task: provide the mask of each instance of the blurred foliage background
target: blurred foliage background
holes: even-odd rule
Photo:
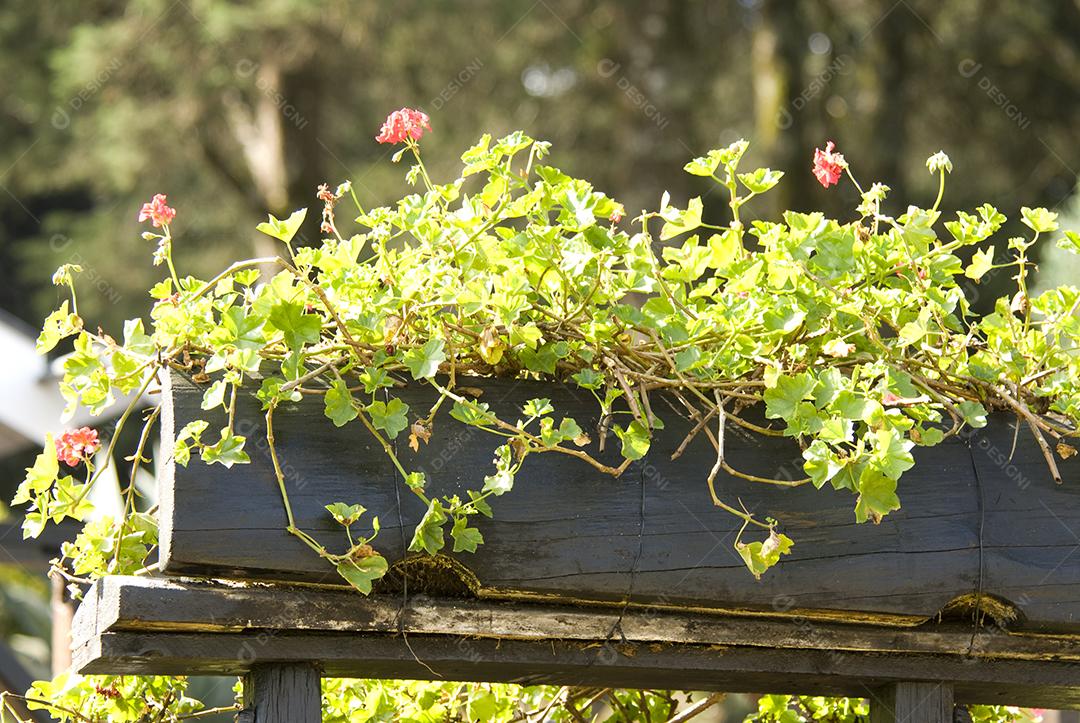
[[[160,191],[178,211],[176,258],[181,273],[210,276],[231,258],[269,250],[253,229],[257,221],[314,203],[316,185],[351,179],[366,206],[388,202],[404,193],[403,171],[373,139],[388,112],[406,104],[429,112],[435,132],[424,138],[425,157],[434,175],[455,173],[460,153],[485,131],[500,134],[517,128],[554,143],[552,163],[616,196],[630,211],[656,206],[666,188],[678,205],[709,187],[680,169],[689,158],[744,136],[751,141],[750,162],[787,172],[778,189],[748,209],[763,218],[785,209],[823,208],[846,219],[858,200],[850,183],[825,191],[809,173],[813,148],[833,139],[864,186],[878,179],[893,189],[887,209],[899,214],[909,202],[929,206],[938,188],[923,161],[940,148],[950,154],[955,167],[944,206],[946,214],[988,201],[1014,219],[1023,205],[1051,207],[1080,221],[1080,205],[1072,199],[1080,166],[1080,0],[396,0],[392,3],[337,0],[52,0],[43,3],[9,2],[0,6],[0,308],[35,326],[58,302],[49,276],[62,263],[81,263],[80,310],[112,332],[150,305],[144,290],[162,275],[135,219],[141,203]],[[0,629],[6,638],[45,639],[42,616],[20,610],[46,601],[45,585],[12,573],[1,582]],[[1080,271],[1052,253],[1043,259],[1048,281],[1072,282]],[[719,222],[727,211],[720,198],[706,198],[706,214]],[[993,299],[994,289],[972,288],[972,297]],[[311,213],[306,235],[316,236],[318,213]],[[0,468],[6,478],[21,462]]]

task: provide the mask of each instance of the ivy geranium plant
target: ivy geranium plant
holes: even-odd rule
[[[914,463],[911,450],[985,424],[989,410],[1009,410],[1035,435],[1054,479],[1060,483],[1055,456],[1071,456],[1080,412],[1079,290],[1067,285],[1030,297],[1031,247],[1045,235],[1080,253],[1080,235],[1059,231],[1055,213],[1039,207],[1021,210],[1029,234],[986,245],[1007,219],[989,203],[945,221],[939,209],[951,161],[938,152],[925,165],[941,182],[934,205],[890,216],[884,209],[889,188],[877,182],[863,189],[832,142],[814,152],[812,171],[825,188],[849,179],[862,201],[846,220],[788,211],[775,221],[744,221],[745,207],[780,182],[784,173],[766,168],[739,171],[748,144],[742,140],[689,161],[685,171],[714,181],[726,195],[730,219],[724,226],[705,222],[701,197],[679,208],[665,192],[658,207],[626,223],[624,207],[585,181],[543,163],[550,146],[519,131],[497,140],[486,134],[463,154],[460,176],[442,184],[429,177],[419,143],[432,126],[425,113],[405,108],[390,115],[376,140],[400,146],[392,160],[411,162],[405,180],[418,189],[391,206],[366,208],[349,183],[319,189],[322,239],[311,246],[296,242],[308,209],[257,226],[283,244],[280,256],[240,260],[209,280],[179,275],[171,259],[177,213],[159,193],[138,214],[166,277],[152,288],[151,321],[129,320],[122,341],[92,330],[77,313],[76,266],[61,266],[53,280],[70,288],[72,298],[47,318],[37,346],[42,353],[73,337],[60,388],[71,415],[79,405],[98,415],[123,396],[131,400],[119,423],[129,421],[139,396],[170,368],[185,369],[207,384],[202,406],[207,416],[178,431],[175,462],[186,465],[193,454],[227,467],[247,462],[247,440],[235,432],[235,396],[254,393],[262,402],[288,529],[365,594],[388,567],[373,543],[379,520],[366,520],[363,500],[344,500],[326,507],[345,532],[342,549],[331,551],[295,525],[273,440],[275,410],[308,394],[323,397],[328,424],[362,426],[390,456],[404,485],[428,506],[409,547],[414,552],[473,551],[483,541],[481,516],[492,514],[487,499],[511,492],[516,474],[533,454],[563,454],[614,477],[648,452],[653,432],[663,426],[656,395],[672,398],[716,449],[716,463],[701,480],[712,504],[744,520],[734,545],[756,577],[778,562],[794,543],[773,520],[762,520],[718,495],[713,481],[722,472],[753,484],[829,486],[852,493],[855,520],[877,522],[901,505],[897,482]],[[434,435],[435,410],[451,404],[453,420],[503,437],[489,474],[480,474],[468,498],[427,496],[425,473],[402,466],[390,442],[403,435],[416,450]],[[88,458],[99,442],[90,429],[49,441],[14,500],[29,504],[25,532],[37,535],[48,521],[87,517],[87,494],[101,474]],[[136,570],[155,542],[154,519],[136,511],[130,487],[125,518],[91,523],[64,552],[59,568],[82,579]],[[606,428],[586,429],[544,399],[530,400],[515,419],[502,419],[463,389],[472,375],[560,380],[594,396]],[[724,426],[799,440],[805,476],[795,480],[763,478],[734,468],[724,456]],[[1016,288],[983,317],[972,313],[962,282],[977,282],[992,269],[1010,269]],[[401,384],[428,384],[438,395],[433,409],[413,409],[393,394]],[[612,467],[592,455],[594,436],[617,438],[624,459]],[[761,404],[770,424],[747,420],[745,411]],[[157,414],[146,414],[136,466]],[[85,479],[78,481],[68,468],[84,460]]]
[[[97,415],[125,399],[116,430],[141,415],[142,429],[132,467],[140,467],[159,408],[137,413],[139,399],[171,369],[181,369],[205,383],[204,418],[177,431],[175,463],[245,464],[249,441],[236,432],[235,399],[253,393],[261,400],[288,529],[362,593],[387,571],[378,550],[378,519],[368,518],[362,500],[342,500],[326,507],[343,529],[341,548],[330,550],[294,524],[285,478],[273,443],[274,417],[282,405],[313,394],[323,399],[328,424],[363,427],[389,455],[404,485],[428,507],[409,548],[414,552],[473,551],[481,544],[490,497],[511,493],[517,472],[536,454],[566,454],[615,477],[645,455],[663,420],[655,397],[665,394],[717,451],[714,466],[702,475],[702,495],[744,523],[734,545],[754,576],[760,576],[794,545],[776,520],[757,518],[715,490],[720,472],[753,484],[830,487],[851,492],[854,520],[876,522],[901,506],[898,482],[914,463],[911,450],[985,424],[990,410],[1011,411],[1038,442],[1052,477],[1060,483],[1056,457],[1071,457],[1080,415],[1080,291],[1068,285],[1030,296],[1031,248],[1045,236],[1080,254],[1080,234],[1059,231],[1055,214],[1041,207],[1021,210],[1026,235],[994,241],[1006,218],[989,204],[944,220],[939,209],[952,162],[942,152],[929,157],[926,168],[941,180],[935,203],[890,214],[886,185],[861,186],[832,142],[814,152],[812,171],[826,189],[847,179],[859,190],[860,205],[843,219],[788,211],[775,220],[748,220],[747,205],[782,181],[782,171],[739,168],[748,144],[742,140],[689,161],[686,172],[713,181],[727,198],[727,223],[708,223],[700,196],[679,207],[664,193],[658,208],[628,220],[623,206],[588,183],[544,163],[550,145],[517,131],[497,140],[486,134],[462,155],[461,175],[442,183],[428,175],[419,147],[431,120],[417,109],[391,113],[376,140],[398,146],[393,162],[408,161],[406,181],[416,189],[391,206],[367,208],[349,183],[318,188],[321,240],[307,245],[297,239],[309,209],[257,226],[282,244],[277,256],[239,260],[209,280],[180,274],[171,260],[178,214],[159,193],[138,214],[165,275],[151,290],[151,318],[127,321],[121,340],[95,330],[77,313],[77,266],[65,265],[53,276],[72,296],[45,320],[37,348],[43,354],[70,339],[61,386],[69,418],[80,406]],[[13,500],[28,507],[23,528],[29,537],[66,518],[86,520],[92,509],[88,495],[111,460],[117,432],[97,468],[98,433],[86,427],[48,440]],[[403,466],[390,443],[400,437],[417,450],[436,435],[435,411],[446,404],[454,420],[503,438],[490,470],[479,475],[467,498],[428,496],[426,473]],[[154,515],[139,509],[130,485],[122,518],[94,518],[63,551],[54,568],[74,583],[141,571],[157,542]],[[553,380],[575,385],[595,398],[604,428],[588,430],[541,397],[527,402],[516,418],[501,418],[466,389],[476,375]],[[738,470],[724,457],[724,429],[731,424],[755,434],[791,436],[802,446],[804,477],[772,480]],[[964,289],[995,269],[1008,269],[1016,285],[987,315],[974,315]],[[429,385],[438,398],[431,409],[412,409],[394,393],[403,384]],[[592,454],[598,436],[620,447],[623,461],[612,467]],[[763,406],[767,424],[751,421],[746,410]]]

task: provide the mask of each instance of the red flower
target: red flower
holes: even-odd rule
[[[176,210],[166,205],[166,195],[162,194],[155,194],[151,202],[145,203],[143,205],[138,218],[139,222],[144,222],[150,219],[155,228],[169,224],[176,215]]]
[[[55,445],[58,457],[68,465],[74,467],[87,459],[100,448],[97,430],[87,427],[73,430],[68,430],[55,440]]]
[[[431,131],[429,117],[421,111],[408,108],[403,108],[391,113],[383,124],[379,134],[375,139],[380,143],[388,143],[395,144],[403,142],[410,137],[414,140],[419,140],[426,130]]]
[[[838,183],[840,177],[847,164],[842,154],[832,152],[835,147],[833,141],[828,141],[825,150],[815,149],[813,171],[814,175],[825,188]]]

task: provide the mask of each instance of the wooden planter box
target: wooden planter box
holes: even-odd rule
[[[677,461],[669,459],[690,426],[666,405],[653,403],[668,427],[655,438],[649,453],[616,480],[565,454],[536,454],[527,460],[511,493],[491,501],[496,516],[477,523],[486,541],[475,554],[448,554],[460,564],[458,579],[420,565],[405,568],[410,593],[455,594],[567,604],[624,604],[689,611],[778,616],[911,626],[947,613],[989,607],[1014,630],[1080,633],[1080,464],[1073,460],[1060,465],[1066,484],[1055,486],[1027,429],[1022,427],[1013,454],[1015,419],[1001,415],[970,436],[915,450],[916,466],[900,480],[901,509],[876,525],[855,523],[852,494],[807,486],[790,489],[719,475],[717,491],[729,503],[740,501],[760,519],[773,516],[796,542],[792,553],[756,582],[732,548],[741,521],[711,505],[704,480],[716,457],[711,445],[700,435]],[[263,412],[253,394],[239,394],[237,433],[246,435],[252,464],[228,470],[193,458],[186,468],[173,465],[171,451],[175,430],[209,414],[199,409],[204,389],[175,373],[163,388],[161,498],[161,569],[169,575],[330,584],[342,582],[331,568],[285,530],[286,520],[266,445]],[[358,421],[337,430],[324,416],[321,396],[280,408],[275,415],[276,444],[298,526],[338,552],[345,538],[323,507],[331,502],[361,503],[380,518],[383,528],[374,545],[392,565],[402,560],[423,507],[404,485],[385,454]],[[430,444],[412,453],[402,433],[395,447],[406,469],[426,471],[431,495],[480,489],[500,439],[452,420],[443,405]],[[596,441],[597,404],[576,389],[547,383],[471,379],[497,414],[514,419],[525,400],[550,397],[559,415],[573,416]],[[791,439],[740,436],[728,428],[726,455],[733,467],[765,476],[802,477],[799,449]],[[429,408],[435,396],[429,387],[417,386],[395,391],[416,413]],[[605,454],[617,465],[618,440],[611,435]]]

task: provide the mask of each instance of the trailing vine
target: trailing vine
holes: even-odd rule
[[[264,406],[268,444],[290,532],[365,593],[388,566],[373,544],[380,528],[359,501],[347,500],[326,507],[345,532],[345,546],[335,553],[296,526],[274,441],[274,414],[281,404],[320,395],[330,424],[359,424],[381,445],[409,489],[427,508],[408,549],[437,554],[451,537],[454,551],[474,551],[484,538],[476,517],[491,514],[489,498],[508,493],[527,458],[539,454],[565,454],[614,477],[646,454],[669,409],[655,402],[663,394],[695,424],[675,456],[700,434],[716,449],[715,464],[702,481],[711,503],[744,521],[734,546],[757,577],[789,551],[794,540],[716,491],[720,473],[754,484],[831,487],[853,493],[855,520],[876,522],[901,506],[896,483],[914,463],[911,450],[983,425],[991,410],[1012,411],[1038,441],[1053,479],[1062,482],[1054,456],[1069,457],[1080,416],[1078,290],[1067,285],[1029,297],[1030,247],[1057,228],[1056,215],[1044,209],[1022,209],[1029,236],[1008,239],[1005,259],[984,244],[1006,221],[990,204],[942,222],[939,195],[929,210],[912,206],[896,217],[883,210],[889,188],[877,182],[864,191],[832,144],[815,152],[814,173],[826,188],[848,176],[862,198],[850,221],[788,211],[780,221],[742,221],[747,204],[776,185],[784,174],[765,168],[740,173],[744,140],[691,160],[684,170],[712,181],[728,196],[729,223],[706,223],[700,196],[679,208],[664,194],[658,210],[641,212],[627,229],[624,207],[589,184],[542,163],[550,147],[518,131],[496,141],[487,135],[465,153],[459,178],[436,184],[424,167],[419,140],[430,127],[425,115],[405,109],[391,116],[378,140],[402,145],[392,160],[411,159],[406,181],[419,189],[392,206],[365,209],[350,184],[320,188],[322,240],[310,246],[296,242],[308,209],[257,227],[283,244],[282,256],[239,261],[208,281],[179,275],[171,260],[175,212],[161,194],[145,205],[139,219],[153,223],[154,263],[166,265],[168,276],[152,288],[151,329],[135,318],[125,325],[123,341],[88,330],[76,310],[76,267],[62,266],[53,279],[73,296],[46,320],[38,345],[42,353],[73,336],[61,386],[70,414],[80,405],[98,414],[123,397],[130,401],[119,423],[129,419],[141,394],[168,368],[185,369],[207,384],[202,404],[207,416],[180,429],[174,444],[175,463],[244,464],[247,440],[236,432],[236,395],[254,392]],[[392,444],[403,434],[417,450],[433,436],[435,412],[446,403],[454,420],[502,438],[492,469],[465,498],[428,496],[426,473],[404,467]],[[588,430],[541,398],[527,402],[516,419],[500,418],[468,389],[469,376],[548,379],[570,383],[594,396],[604,425]],[[88,512],[87,494],[103,471],[87,463],[84,483],[60,472],[57,454],[69,448],[49,443],[14,500],[29,503],[26,532]],[[152,517],[136,512],[129,487],[125,519],[110,522],[112,559],[104,564],[84,551],[103,530],[89,529],[64,552],[77,578],[127,570],[154,545]],[[763,478],[734,467],[725,454],[725,429],[733,424],[754,434],[795,437],[804,453],[802,478]],[[977,282],[992,269],[1011,269],[1017,288],[984,316],[973,315],[960,280]],[[427,384],[438,394],[432,409],[412,409],[394,393],[404,384]],[[594,453],[610,436],[621,448],[622,463],[609,466]],[[940,152],[926,161],[943,189],[952,163]],[[134,467],[138,467],[157,412],[146,415]],[[1080,236],[1065,231],[1057,243],[1080,252]],[[355,205],[355,222],[339,222],[343,201]],[[770,423],[755,423],[745,412],[760,405]],[[958,254],[977,248],[966,266]]]

